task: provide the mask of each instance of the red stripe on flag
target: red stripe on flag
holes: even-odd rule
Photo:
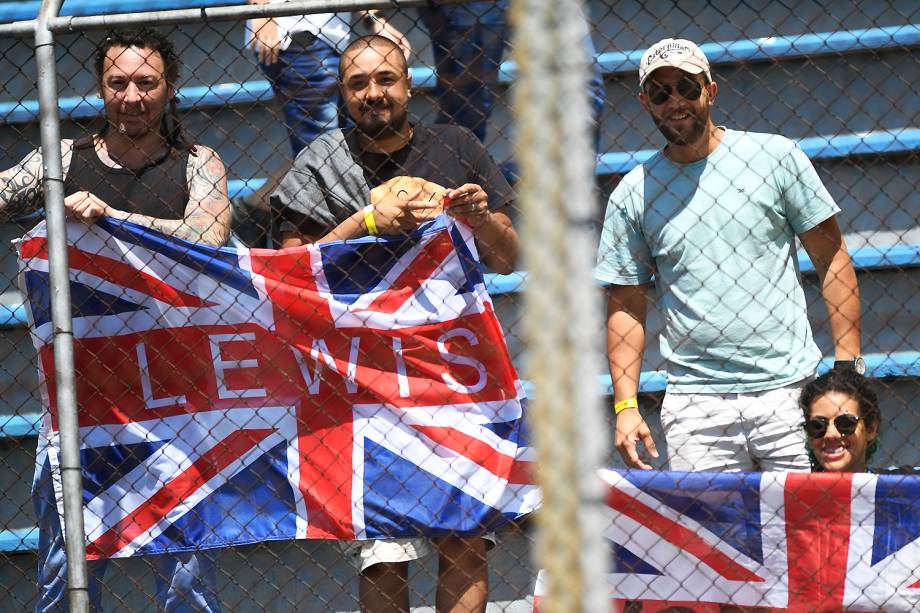
[[[533,484],[533,463],[528,461],[517,461],[512,457],[502,453],[484,442],[456,429],[446,427],[424,426],[414,425],[413,428],[430,438],[434,442],[460,454],[476,463],[497,476],[514,484]]]
[[[314,396],[305,389],[299,388],[296,395],[301,398],[297,408],[298,488],[304,498],[307,526],[306,538],[341,539],[354,540],[355,533],[352,517],[352,485],[354,480],[353,451],[353,422],[352,403],[357,399],[345,397],[344,389],[340,387]],[[350,347],[349,332],[337,330],[327,301],[318,293],[313,271],[322,254],[312,246],[277,251],[253,250],[250,255],[253,273],[262,276],[272,303],[278,337],[308,355],[313,338],[322,337],[333,347]],[[303,384],[302,376],[282,374],[284,380]],[[346,369],[345,362],[338,360],[338,366]]]
[[[852,473],[789,473],[786,478],[784,502],[785,506],[787,550],[796,553],[795,559],[789,558],[789,603],[807,603],[809,611],[836,611],[841,609],[844,596],[850,533],[850,515],[852,483]]]
[[[20,243],[20,253],[22,259],[34,258],[36,257],[47,260],[48,258],[48,248],[47,239],[44,237],[36,237],[24,241]]]
[[[392,314],[410,299],[428,278],[454,250],[454,246],[448,231],[443,231],[430,241],[420,250],[415,258],[389,287],[395,289],[387,289],[377,296],[369,306],[361,310]]]
[[[178,291],[167,283],[124,262],[106,257],[99,254],[89,254],[69,245],[68,250],[69,265],[71,269],[77,269],[99,277],[113,284],[138,291],[175,307],[191,307],[199,308],[211,305],[196,296]],[[47,239],[43,238],[33,238],[23,243],[21,247],[22,258],[48,259]]]
[[[693,555],[726,579],[737,581],[764,582],[763,578],[733,560],[690,530],[680,525],[641,502],[615,488],[611,488],[607,501],[608,506],[642,524],[665,540]]]
[[[204,484],[275,431],[274,429],[254,429],[233,432],[207,452],[199,457],[190,467],[166,484],[139,507],[118,522],[104,534],[87,546],[87,557],[94,559],[110,557],[118,552],[160,521],[170,512]]]
[[[354,477],[353,446],[353,420],[351,404],[337,394],[323,398],[309,397],[300,403],[298,418],[300,425],[298,448],[300,460],[299,486],[304,496],[308,523],[306,538],[339,539],[354,540],[355,534],[352,518],[352,485]]]

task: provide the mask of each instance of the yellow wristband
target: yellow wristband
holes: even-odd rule
[[[366,229],[372,235],[379,235],[380,233],[377,227],[374,217],[374,206],[370,204],[363,208],[363,212]]]
[[[633,397],[619,401],[614,406],[614,411],[616,415],[625,410],[633,408],[638,409],[639,405],[638,404],[637,398]]]

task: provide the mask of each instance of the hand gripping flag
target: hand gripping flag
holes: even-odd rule
[[[88,557],[94,559],[297,538],[365,539],[400,536],[481,534],[536,508],[540,498],[527,470],[532,459],[523,431],[525,398],[484,285],[470,230],[442,216],[406,238],[371,238],[282,251],[213,248],[174,239],[136,225],[105,220],[92,226],[67,225]],[[50,466],[60,513],[59,444],[46,235],[43,222],[20,241],[21,275],[38,355],[46,410],[40,432],[39,466]]]
[[[679,611],[687,613],[719,612],[723,605],[733,605],[732,610],[811,612],[904,612],[920,610],[920,476],[824,473],[693,473],[625,471],[601,471],[608,486],[609,527],[606,535],[612,543],[613,560],[610,587],[616,611],[635,610],[628,602],[641,602],[642,612]],[[536,600],[544,594],[546,576],[537,581]]]

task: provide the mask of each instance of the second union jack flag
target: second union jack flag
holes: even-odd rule
[[[613,561],[609,584],[616,611],[624,611],[706,613],[725,611],[788,612],[912,612],[920,610],[920,476],[824,473],[691,473],[640,471],[601,471],[608,488],[609,525],[606,535],[612,546]],[[540,573],[535,594],[537,602],[543,595],[547,578]]]

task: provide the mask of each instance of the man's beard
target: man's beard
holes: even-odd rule
[[[691,145],[697,142],[703,137],[710,118],[710,112],[708,107],[705,107],[697,113],[693,111],[687,111],[693,120],[688,131],[683,132],[674,130],[668,125],[668,121],[657,115],[652,115],[653,120],[659,130],[669,143],[679,146]]]
[[[135,140],[162,129],[163,121],[163,117],[161,116],[151,123],[143,122],[133,122],[129,123],[123,121],[109,122],[115,132],[130,139]]]
[[[361,119],[355,122],[356,128],[365,135],[372,139],[383,139],[398,135],[405,128],[407,121],[407,114],[405,109],[397,109],[393,104],[389,105],[390,113],[390,118],[386,119],[383,117],[371,114],[366,114],[362,115]]]
[[[119,123],[116,127],[116,131],[121,135],[134,139],[138,138],[145,135],[151,131],[149,126],[143,125],[142,126],[136,125],[130,127],[123,123]]]

